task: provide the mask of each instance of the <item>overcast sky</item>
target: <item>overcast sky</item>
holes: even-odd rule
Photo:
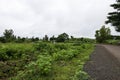
[[[107,13],[113,11],[113,9],[109,6],[116,1],[114,0],[0,0],[0,35],[2,35],[3,31],[6,29],[12,29],[14,30],[14,34],[20,36],[26,36],[31,37],[33,36],[42,37],[46,34],[50,36],[55,35],[57,36],[59,34],[65,32],[69,34],[70,35],[78,37],[88,37],[93,38],[96,30],[100,28],[104,23],[106,19]],[[110,27],[112,28],[112,34],[119,34],[114,31],[114,28]]]

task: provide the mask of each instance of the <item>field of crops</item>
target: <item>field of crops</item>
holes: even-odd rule
[[[55,44],[48,42],[38,42],[36,43],[1,43],[0,46],[0,79],[15,80],[86,80],[90,78],[88,74],[82,70],[85,63],[89,58],[89,56],[92,52],[94,48],[94,45],[91,43],[55,43]]]

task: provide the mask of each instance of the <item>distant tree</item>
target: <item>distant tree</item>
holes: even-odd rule
[[[71,36],[71,40],[74,40],[75,39],[74,36]]]
[[[37,36],[36,38],[32,37],[31,40],[32,42],[39,41],[39,38]]]
[[[49,39],[49,38],[46,34],[44,38],[43,36],[43,41],[48,41]]]
[[[31,39],[33,38],[23,37],[18,36],[16,40],[17,43],[30,42],[31,42]]]
[[[15,32],[11,29],[7,30],[7,28],[4,33],[2,34],[4,34],[4,38],[6,42],[10,42],[15,40],[16,36],[15,37],[13,33]]]
[[[35,40],[34,36],[33,38],[32,36],[31,41],[34,42]]]
[[[39,41],[39,38],[37,37],[36,36],[35,41]]]
[[[50,41],[55,41],[55,39],[56,39],[54,35],[51,37],[50,36]]]
[[[116,31],[120,32],[120,0],[116,0],[116,3],[111,5],[111,7],[112,7],[117,11],[108,13],[109,16],[107,17],[108,19],[106,22],[106,24],[111,23],[112,25],[113,26],[114,26]]]
[[[4,37],[0,37],[0,42],[5,43],[5,38]]]
[[[97,42],[101,43],[105,42],[105,40],[109,39],[111,34],[111,32],[109,28],[105,28],[105,26],[101,26],[103,27],[99,30],[97,30],[95,35]]]
[[[31,39],[27,37],[25,37],[25,42],[30,43],[31,41]]]
[[[63,33],[63,34],[58,35],[57,40],[57,42],[66,42],[64,41],[69,40],[69,35],[67,33]]]
[[[21,40],[23,42],[27,41],[26,40],[26,38],[22,37]]]
[[[15,42],[20,43],[24,42],[22,41],[20,36],[17,37]]]
[[[85,41],[84,40],[83,36],[82,38],[80,38],[81,41]]]

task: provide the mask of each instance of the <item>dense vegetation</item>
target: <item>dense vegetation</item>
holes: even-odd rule
[[[40,37],[34,37],[30,38],[26,37],[22,37],[14,35],[14,31],[11,29],[7,29],[3,32],[3,36],[0,37],[0,41],[1,43],[5,43],[12,42],[19,43],[28,42],[26,43],[41,41],[39,40],[43,41],[48,42],[46,41],[57,42],[64,42],[69,40],[70,39],[68,34],[67,33],[63,33],[59,35],[56,37],[54,35],[51,37],[49,38],[46,34],[43,38],[43,39],[38,38]],[[73,40],[77,40],[79,38],[75,38],[73,37],[71,39]]]
[[[120,36],[115,35],[111,35],[111,33],[110,29],[105,27],[106,26],[103,26],[99,29],[101,30],[96,30],[95,38],[96,36],[96,42],[100,43],[115,44],[115,45],[118,44],[120,45]],[[116,31],[119,32],[120,32],[120,0],[116,0],[116,3],[115,3],[111,5],[109,5],[115,9],[115,11],[113,12],[108,13],[107,20],[108,21],[105,21],[106,24],[111,23],[112,26],[114,26]]]
[[[21,80],[67,80],[65,79],[72,80],[86,80],[89,78],[90,78],[83,70],[83,66],[85,63],[89,58],[90,53],[93,51],[93,44],[90,44],[92,43],[88,41],[87,43],[82,42],[75,41],[77,42],[57,43],[45,42],[41,41],[43,42],[29,43],[1,43],[0,46],[0,79]]]
[[[95,35],[96,39],[96,41],[100,43],[104,43],[106,40],[110,39],[111,33],[110,29],[105,27],[106,26],[102,26],[100,30],[97,30]]]
[[[88,59],[89,59],[89,55],[93,50],[93,43],[96,42],[92,39],[84,38],[74,38],[73,36],[69,37],[69,35],[65,33],[58,35],[58,37],[53,36],[49,38],[46,34],[42,39],[37,38],[39,37],[33,38],[35,37],[30,38],[24,37],[23,38],[18,36],[18,37],[14,35],[14,31],[11,29],[7,30],[7,29],[3,32],[3,36],[0,37],[0,69],[0,79],[15,80],[65,80],[67,79],[72,80],[76,80],[80,79],[85,80],[89,78],[90,78],[83,70],[83,66]]]
[[[3,36],[0,37],[0,79],[15,80],[67,80],[65,79],[74,80],[78,80],[80,79],[85,80],[90,78],[83,70],[83,66],[85,63],[89,58],[90,53],[92,53],[93,49],[93,43],[95,42],[94,39],[82,38],[74,38],[73,36],[69,37],[69,35],[65,33],[58,35],[58,37],[53,36],[49,38],[47,35],[41,39],[33,37],[32,38],[22,37],[14,35],[14,31],[11,29],[7,30],[7,29],[3,32]]]
[[[98,43],[104,43],[109,44],[120,45],[120,36],[111,35],[111,31],[108,26],[108,28],[107,28],[104,26],[103,26],[99,29],[101,30],[96,30],[96,34],[95,35],[97,44]]]

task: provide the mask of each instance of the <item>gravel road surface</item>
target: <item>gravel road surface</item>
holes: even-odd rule
[[[84,69],[93,79],[94,80],[120,80],[120,46],[107,45],[103,45],[99,44],[97,45],[96,46],[95,51],[93,53],[90,57],[90,61],[89,61],[85,64]]]

